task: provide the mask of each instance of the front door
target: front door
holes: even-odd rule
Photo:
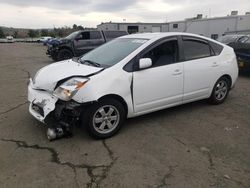
[[[150,58],[152,61],[152,67],[142,70],[135,71],[133,74],[133,91],[134,109],[136,114],[141,114],[161,109],[167,107],[176,105],[182,103],[183,91],[183,63],[178,62],[179,58],[178,56],[179,52],[177,38],[171,38],[149,49],[139,57],[142,58]]]
[[[74,46],[76,55],[78,56],[82,55],[95,48],[103,44],[105,41],[101,33],[101,31],[83,31],[78,35],[74,41]]]

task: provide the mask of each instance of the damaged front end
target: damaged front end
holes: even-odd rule
[[[76,102],[72,99],[77,92],[84,87],[89,80],[89,77],[96,74],[100,72],[105,69],[100,67],[86,66],[88,65],[80,64],[72,60],[66,60],[61,62],[55,63],[44,67],[38,71],[33,79],[34,80],[30,79],[28,87],[28,100],[30,103],[29,110],[30,114],[40,121],[48,125],[48,138],[51,140],[67,135],[71,135],[71,130],[73,126],[78,119],[80,115],[80,107],[82,104]]]
[[[53,140],[57,138],[68,136],[72,136],[72,129],[75,124],[80,117],[81,109],[82,104],[75,102],[72,98],[77,92],[81,88],[86,84],[89,79],[81,77],[76,77],[74,78],[64,79],[56,84],[55,89],[46,90],[38,88],[38,84],[34,84],[34,83],[31,79],[28,88],[28,101],[30,102],[29,111],[35,118],[44,123],[48,125],[47,136],[49,140]]]
[[[53,140],[58,138],[68,136],[66,137],[72,136],[72,131],[73,127],[79,119],[81,111],[82,104],[76,102],[72,100],[68,101],[64,101],[60,99],[51,93],[47,91],[40,89],[36,89],[33,84],[31,79],[28,88],[28,99],[30,103],[29,112],[38,120],[48,125],[47,136],[49,140]]]

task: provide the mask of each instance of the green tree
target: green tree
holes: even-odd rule
[[[28,36],[31,38],[33,38],[37,36],[38,36],[38,31],[37,31],[30,29],[28,32]]]
[[[4,38],[5,36],[5,35],[1,27],[0,28],[0,38]]]
[[[14,31],[14,35],[13,33],[14,38],[17,38],[18,36],[18,31]]]
[[[56,34],[54,30],[51,30],[48,34],[48,36],[54,37],[55,39],[56,35]]]
[[[47,29],[42,29],[41,32],[41,36],[48,36],[49,34],[49,33]]]
[[[77,30],[77,26],[78,27],[75,23],[73,26],[73,30]]]
[[[77,30],[84,30],[83,26],[79,25],[78,27],[77,25]]]
[[[59,37],[63,37],[64,35],[63,29],[58,29],[58,35]]]

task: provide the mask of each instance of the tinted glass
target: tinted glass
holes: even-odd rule
[[[99,31],[91,31],[90,34],[90,39],[101,39],[102,37],[101,32]]]
[[[161,66],[177,62],[178,60],[178,44],[177,40],[173,40],[166,42],[154,48],[145,54],[142,58],[150,58],[152,61],[152,66],[154,67]]]
[[[250,39],[249,39],[244,42],[244,43],[249,44],[250,44]]]
[[[66,37],[64,38],[69,39],[73,39],[78,35],[79,31],[77,31],[72,33]]]
[[[212,48],[215,55],[219,55],[222,51],[223,50],[223,46],[221,45],[210,41],[209,43],[210,43],[211,48]]]
[[[238,41],[238,42],[243,43],[245,43],[249,38],[246,36],[242,36],[244,37],[240,37]]]
[[[227,44],[234,42],[240,37],[236,35],[229,35],[227,36],[223,36],[219,38],[218,37],[218,41],[222,43]]]
[[[104,35],[106,36],[106,39],[110,39],[117,38],[121,36],[127,35],[127,32],[125,31],[104,31]]]
[[[90,38],[90,32],[81,32],[76,38],[76,39],[81,40],[89,40]]]
[[[210,48],[208,44],[204,42],[195,40],[184,40],[183,43],[184,52],[185,60],[189,60],[201,58],[207,57],[211,55],[211,53]]]
[[[125,38],[123,39],[119,38],[111,41],[95,49],[81,57],[82,60],[89,60],[98,63],[102,66],[107,67],[111,66],[119,62],[129,55],[131,53],[142,45],[148,40],[144,39],[137,39]]]

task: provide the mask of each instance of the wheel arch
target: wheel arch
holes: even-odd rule
[[[74,57],[74,52],[73,51],[70,47],[66,46],[63,46],[59,48],[59,51],[65,49],[70,51],[73,55]]]
[[[226,78],[229,82],[230,89],[232,86],[232,79],[230,75],[226,74],[225,74],[218,79],[218,80],[222,78]]]
[[[125,112],[127,114],[125,114],[127,118],[128,110],[128,106],[125,100],[120,96],[116,94],[109,94],[105,95],[99,98],[97,101],[100,101],[106,99],[111,99],[109,98],[114,99],[118,101],[124,106]]]

